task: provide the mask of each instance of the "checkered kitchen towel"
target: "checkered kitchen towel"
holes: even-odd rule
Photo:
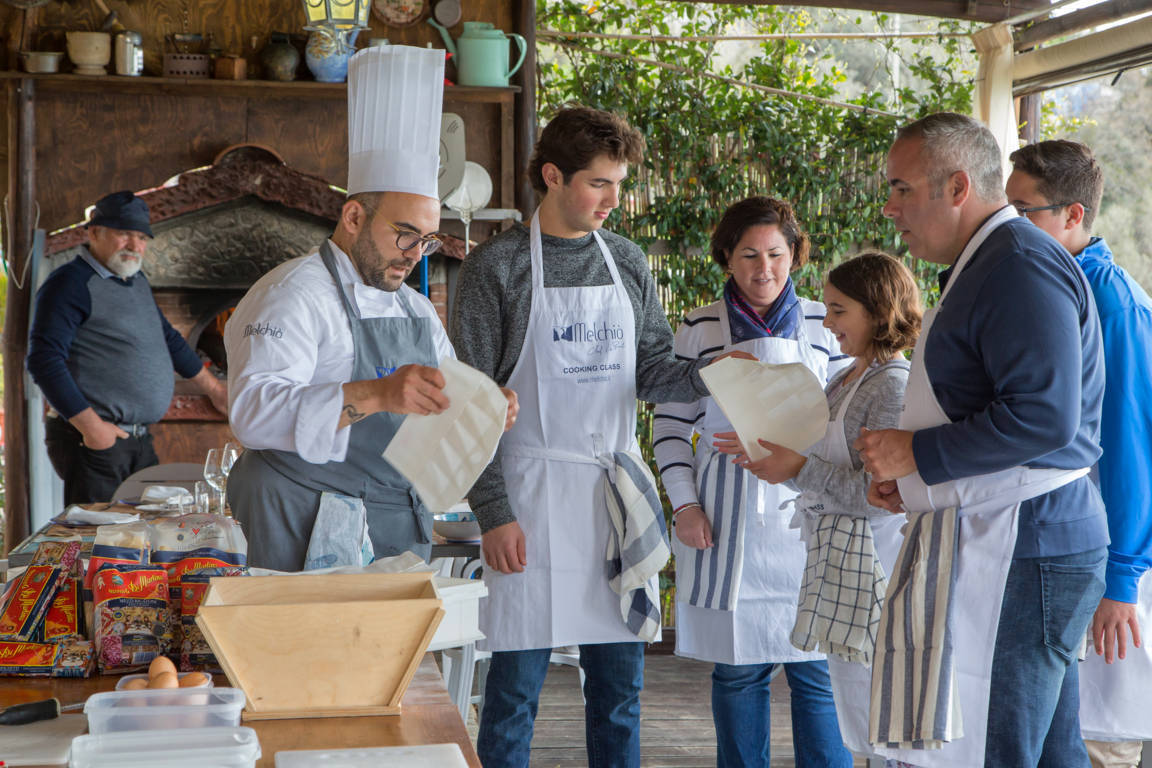
[[[651,642],[659,637],[661,623],[658,575],[670,557],[662,505],[657,494],[655,479],[641,457],[633,452],[613,452],[611,461],[603,460],[608,475],[603,485],[605,498],[614,533],[609,539],[606,556],[610,587],[619,594],[622,617],[629,630],[642,640]]]
[[[835,654],[849,662],[871,664],[887,581],[881,562],[875,551],[871,527],[866,517],[826,514],[820,516],[808,541],[807,560],[800,591],[797,615],[790,639],[794,646],[805,651],[817,649],[826,654]]]

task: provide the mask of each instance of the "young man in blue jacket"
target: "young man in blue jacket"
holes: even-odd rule
[[[1111,543],[1108,548],[1106,589],[1093,618],[1092,635],[1097,656],[1081,668],[1081,720],[1093,766],[1130,766],[1140,762],[1141,742],[1134,737],[1152,737],[1152,725],[1143,709],[1131,706],[1131,696],[1152,688],[1152,656],[1141,640],[1140,611],[1152,609],[1152,584],[1142,578],[1152,565],[1152,360],[1152,299],[1114,259],[1104,239],[1090,233],[1103,194],[1103,174],[1090,148],[1074,141],[1055,140],[1029,145],[1011,154],[1014,169],[1005,186],[1011,205],[1068,249],[1087,277],[1100,315],[1106,374],[1101,426],[1102,455],[1097,466],[1098,481],[1106,509]],[[1132,660],[1110,668],[1106,666],[1126,657]]]

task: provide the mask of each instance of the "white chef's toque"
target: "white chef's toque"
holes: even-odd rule
[[[348,85],[349,170],[348,193],[392,191],[420,195],[439,200],[438,190],[439,142],[443,95],[444,54],[442,50],[393,45],[365,48],[354,55],[349,62]]]

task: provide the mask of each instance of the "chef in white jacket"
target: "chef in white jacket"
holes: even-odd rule
[[[793,511],[780,507],[798,494],[786,487],[762,482],[713,447],[714,433],[732,431],[731,424],[711,397],[687,404],[664,403],[656,409],[653,434],[655,455],[674,510],[675,535],[673,541],[677,567],[676,654],[715,663],[712,679],[712,708],[716,728],[719,766],[769,766],[769,683],[776,665],[782,663],[791,691],[794,745],[799,765],[851,766],[853,760],[841,740],[826,659],[820,653],[799,651],[789,641],[806,552],[799,530],[788,527]],[[840,352],[835,337],[823,327],[824,305],[797,297],[790,275],[806,262],[809,243],[787,201],[754,196],[729,207],[712,237],[712,257],[730,275],[721,300],[691,312],[677,331],[674,351],[685,360],[739,349],[767,363],[803,363],[822,383],[853,360]]]
[[[432,303],[403,283],[418,261],[439,248],[438,144],[443,82],[443,52],[398,46],[368,48],[352,57],[349,69],[349,195],[332,236],[309,255],[283,263],[259,280],[239,304],[224,333],[230,368],[230,423],[246,450],[233,469],[228,487],[229,504],[247,532],[250,565],[290,571],[327,564],[310,561],[309,547],[318,513],[363,505],[375,557],[411,550],[427,558],[431,544],[431,517],[408,481],[380,457],[407,413],[441,413],[448,405],[438,361],[455,355]]]

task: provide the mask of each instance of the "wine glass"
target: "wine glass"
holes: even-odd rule
[[[222,490],[221,507],[221,514],[227,514],[226,509],[226,494],[227,480],[233,467],[238,459],[242,448],[238,443],[229,441],[225,444],[221,457],[221,469],[224,475],[224,482]]]
[[[225,445],[221,457],[221,467],[226,479],[240,454],[241,447],[238,443],[229,441]]]
[[[225,487],[226,477],[221,464],[221,450],[214,448],[208,451],[204,466],[204,477],[206,482],[212,487],[215,492],[213,495],[220,499],[220,503],[217,508],[222,510],[222,504],[223,492]]]

